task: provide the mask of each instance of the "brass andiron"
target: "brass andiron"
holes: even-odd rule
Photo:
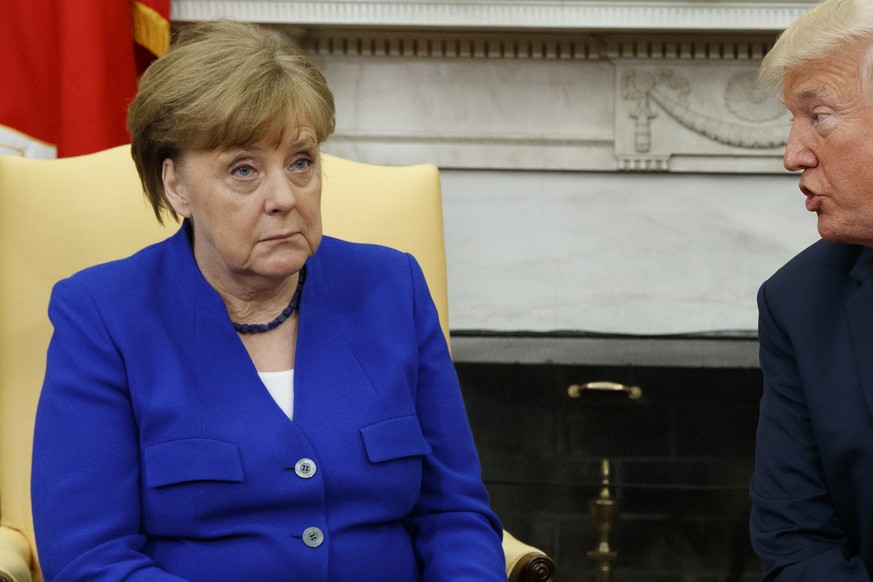
[[[608,459],[603,459],[601,465],[601,488],[598,496],[589,501],[589,511],[592,522],[598,533],[598,543],[596,549],[589,551],[588,555],[595,563],[595,582],[611,582],[613,565],[618,553],[611,550],[609,542],[610,535],[618,515],[619,508],[617,500],[613,499],[610,492],[610,464]]]

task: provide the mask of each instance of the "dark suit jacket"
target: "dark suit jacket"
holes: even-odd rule
[[[787,264],[761,287],[758,298],[759,314],[760,359],[765,381],[758,430],[755,472],[751,484],[753,507],[750,523],[753,547],[762,559],[765,580],[842,581],[868,581],[873,570],[873,276],[873,248],[819,241]]]
[[[39,556],[48,579],[262,581],[334,581],[505,580],[499,522],[490,510],[454,369],[421,271],[412,257],[383,247],[353,244],[326,237],[308,265],[301,303],[295,371],[294,422],[290,421],[271,398],[232,326],[222,300],[199,273],[184,228],[177,235],[124,260],[88,269],[56,285],[49,310],[55,327],[37,419],[33,463],[33,504]],[[301,474],[294,466],[308,458],[310,470]]]

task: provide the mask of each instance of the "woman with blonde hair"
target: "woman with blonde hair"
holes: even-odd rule
[[[413,257],[391,249],[345,242],[321,235],[321,144],[334,130],[334,101],[323,77],[306,56],[257,26],[216,20],[185,29],[172,49],[146,71],[128,116],[134,161],[157,218],[182,217],[177,234],[124,260],[92,267],[56,284],[49,307],[54,329],[36,422],[32,494],[39,558],[47,580],[332,581],[505,581],[500,523],[490,510],[457,379],[422,272]]]

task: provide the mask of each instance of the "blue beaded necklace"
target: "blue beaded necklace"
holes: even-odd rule
[[[299,272],[297,287],[288,306],[274,319],[270,322],[265,324],[243,324],[232,322],[233,327],[237,332],[242,334],[267,332],[277,327],[289,318],[298,307],[305,278],[306,270],[305,265]]]

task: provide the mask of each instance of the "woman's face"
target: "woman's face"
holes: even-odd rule
[[[321,176],[318,144],[314,128],[303,126],[285,133],[279,145],[263,142],[250,147],[225,150],[186,152],[177,164],[168,158],[163,164],[163,182],[169,201],[178,214],[192,220],[194,235],[194,253],[199,267],[209,282],[220,289],[240,291],[265,289],[298,272],[320,244],[322,233],[320,202]]]

